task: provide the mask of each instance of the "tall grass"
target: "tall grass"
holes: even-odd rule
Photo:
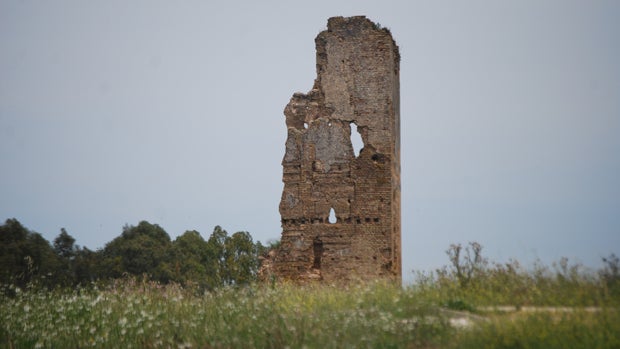
[[[421,294],[447,306],[452,303],[456,308],[460,303],[464,310],[473,310],[473,306],[486,306],[511,305],[519,307],[524,306],[575,306],[579,307],[596,306],[620,306],[620,293],[611,289],[593,273],[583,270],[581,266],[576,265],[566,269],[551,269],[537,264],[532,271],[528,271],[515,262],[502,265],[497,265],[480,271],[464,285],[461,281],[445,269],[429,274],[418,274],[413,287]]]
[[[419,274],[415,283],[404,288],[380,281],[371,283],[345,286],[280,284],[218,289],[205,294],[197,288],[166,285],[132,278],[117,280],[106,286],[90,286],[72,290],[48,290],[36,287],[21,289],[14,286],[4,286],[0,290],[0,348],[305,348],[620,348],[620,296],[616,274],[598,274],[561,261],[550,268],[538,266],[528,271],[514,263],[485,265],[470,273],[464,267],[460,275],[448,268],[429,274]],[[512,305],[523,310],[508,313],[490,312],[486,309],[499,305]],[[455,316],[470,316],[475,319],[463,326],[453,321]],[[537,311],[528,311],[528,306],[538,306]]]
[[[518,313],[510,316],[505,315],[492,317],[487,321],[480,324],[468,331],[461,331],[455,335],[452,347],[465,349],[504,348],[538,348],[542,349],[581,348],[585,349],[600,348],[620,348],[620,314],[617,309],[602,308],[594,312],[581,310],[557,312],[547,311]]]
[[[387,284],[379,283],[348,288],[282,285],[275,287],[251,287],[240,289],[226,288],[213,293],[198,295],[174,285],[162,286],[157,284],[130,279],[103,290],[77,290],[72,292],[24,291],[12,289],[16,296],[3,296],[1,311],[2,331],[1,338],[3,346],[25,348],[129,347],[140,348],[168,347],[183,348],[318,348],[403,347],[415,345],[424,346],[441,342],[451,330],[447,323],[439,316],[438,308],[417,300],[411,292]]]
[[[579,264],[571,264],[566,257],[548,267],[538,262],[532,268],[526,268],[514,260],[504,264],[492,263],[481,257],[481,245],[471,242],[469,248],[461,249],[460,245],[452,245],[447,252],[453,265],[438,270],[433,273],[418,273],[414,286],[418,293],[450,308],[459,308],[463,310],[473,310],[477,307],[508,305],[519,307],[526,306],[564,306],[577,307],[600,306],[620,306],[620,273],[617,267],[620,263],[614,254],[608,259],[603,259],[608,265],[598,273]]]

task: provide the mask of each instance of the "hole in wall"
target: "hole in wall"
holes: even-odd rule
[[[373,154],[371,158],[376,164],[382,164],[386,163],[386,156],[383,154],[376,153],[378,154]]]
[[[336,223],[337,220],[334,209],[332,208],[331,207],[328,219],[328,221],[331,225],[332,224]]]
[[[318,238],[315,238],[313,242],[313,268],[316,269],[320,269],[321,267],[321,258],[323,254],[324,250],[322,241]]]
[[[358,157],[361,150],[363,149],[364,145],[363,141],[361,137],[361,134],[359,133],[357,125],[353,122],[351,124],[350,122],[351,128],[351,141],[355,157]]]

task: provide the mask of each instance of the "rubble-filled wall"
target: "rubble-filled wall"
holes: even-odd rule
[[[399,50],[389,31],[378,26],[364,16],[346,18],[336,17],[328,19],[328,29],[316,36],[317,77],[311,91],[306,94],[295,93],[284,110],[288,132],[285,155],[282,162],[284,187],[280,204],[281,221],[283,229],[280,248],[273,262],[273,270],[277,276],[295,280],[318,279],[329,281],[388,277],[401,280],[400,177]],[[352,132],[359,132],[364,146],[356,157],[352,143]]]

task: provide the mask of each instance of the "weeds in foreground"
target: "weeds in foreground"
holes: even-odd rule
[[[431,274],[420,274],[414,284],[403,288],[382,281],[345,287],[315,285],[297,286],[289,284],[257,285],[240,288],[224,287],[205,293],[198,287],[168,285],[132,278],[121,279],[104,286],[93,285],[72,290],[62,289],[50,290],[33,286],[23,289],[13,286],[0,286],[0,348],[79,348],[86,347],[109,348],[318,348],[620,348],[620,306],[618,262],[614,255],[609,258],[606,267],[597,274],[563,260],[549,268],[538,266],[528,272],[517,263],[491,264],[476,255],[482,248],[453,253],[452,263],[461,263],[459,272],[454,266]],[[485,307],[498,305],[522,306],[524,310],[508,313],[489,313]],[[474,321],[459,325],[451,316],[475,313]],[[530,312],[526,306],[553,307],[548,311]]]
[[[620,348],[620,314],[617,309],[602,308],[595,312],[579,310],[557,313],[550,311],[544,311],[532,313],[518,313],[514,315],[505,315],[492,317],[487,321],[479,324],[468,331],[462,331],[456,334],[452,346],[456,348],[468,349],[501,348],[535,348],[546,349],[581,348],[585,349],[596,348]]]
[[[587,269],[579,264],[571,264],[565,257],[550,267],[538,263],[528,270],[515,260],[504,264],[488,262],[481,254],[482,246],[476,243],[471,243],[463,249],[460,244],[451,246],[446,252],[452,264],[432,273],[418,273],[413,287],[422,295],[450,309],[474,311],[476,307],[507,305],[519,307],[528,306],[554,306],[587,307],[591,306],[620,307],[620,274],[618,266],[620,263],[615,255],[602,259],[606,266],[597,273]]]
[[[311,347],[334,348],[426,346],[435,343],[441,343],[451,329],[438,313],[437,308],[420,302],[410,292],[383,283],[347,288],[281,285],[276,288],[254,287],[239,289],[227,288],[198,296],[175,285],[162,286],[158,284],[128,279],[104,290],[94,289],[83,289],[70,292],[56,292],[13,289],[15,297],[3,297],[0,315],[2,326],[0,338],[4,347],[45,348],[72,347],[118,347],[151,348],[155,347],[202,348],[292,348]]]

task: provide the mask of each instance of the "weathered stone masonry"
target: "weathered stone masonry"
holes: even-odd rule
[[[278,276],[294,280],[317,279],[328,281],[364,280],[385,277],[401,280],[401,264],[399,65],[400,58],[398,48],[387,29],[382,29],[364,16],[346,18],[336,17],[328,19],[328,29],[316,36],[317,77],[311,91],[306,94],[295,93],[284,110],[288,132],[285,155],[282,162],[284,187],[280,204],[281,221],[283,230],[280,249],[275,257],[273,270]],[[356,128],[365,144],[357,157],[354,153],[351,136]],[[335,222],[330,222],[330,212],[335,213]]]

